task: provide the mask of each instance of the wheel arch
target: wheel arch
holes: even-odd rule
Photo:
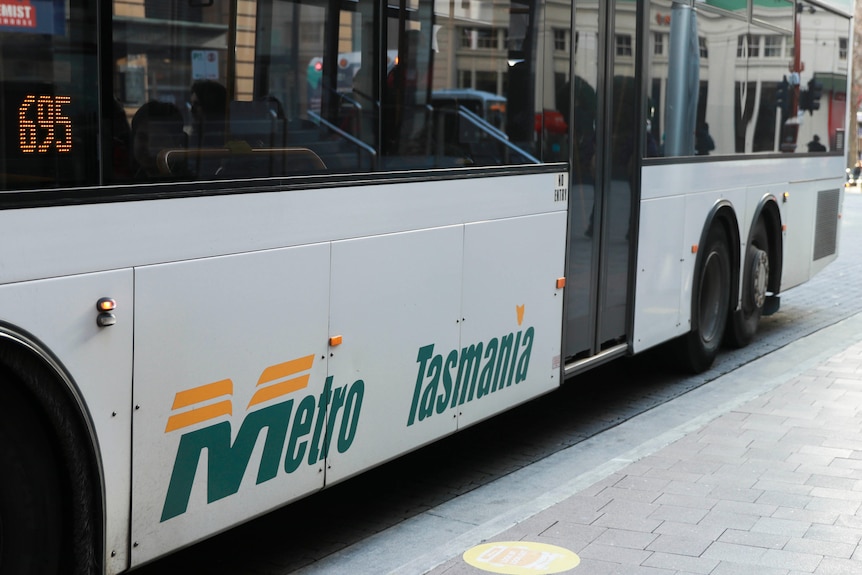
[[[705,246],[707,238],[713,226],[717,225],[723,227],[728,243],[728,247],[730,254],[730,303],[737,301],[739,296],[740,270],[740,235],[738,219],[732,204],[725,199],[716,203],[707,215],[701,230],[698,246]],[[698,270],[702,267],[703,250],[698,249],[694,264],[694,275],[692,283],[691,314],[691,329],[697,328],[697,314],[695,309],[699,284]]]
[[[77,385],[59,360],[32,335],[0,322],[0,366],[12,376],[13,385],[17,385],[33,399],[51,427],[48,431],[60,456],[69,486],[63,493],[69,498],[68,505],[70,516],[71,541],[70,548],[75,560],[75,573],[102,572],[105,536],[105,481],[95,428]]]

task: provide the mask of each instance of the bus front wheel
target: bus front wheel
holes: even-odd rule
[[[768,241],[765,224],[761,218],[757,223],[753,231],[746,252],[743,268],[743,279],[740,309],[731,312],[729,329],[727,335],[727,342],[730,346],[740,348],[746,346],[751,340],[757,330],[766,298],[770,269],[770,263]]]
[[[61,498],[60,472],[54,447],[33,401],[0,376],[0,575],[47,574],[55,575],[61,571],[60,560],[63,553],[63,506]]]
[[[712,365],[723,339],[728,315],[730,287],[730,256],[726,234],[721,224],[714,224],[709,231],[695,276],[691,322],[692,330],[680,339],[680,351],[682,362],[690,371],[697,373],[704,371]]]

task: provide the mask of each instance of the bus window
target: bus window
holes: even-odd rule
[[[548,49],[541,41],[543,20],[526,4],[479,0],[450,14],[450,4],[424,0],[406,0],[381,11],[382,0],[332,0],[313,2],[290,0],[239,0],[235,3],[169,3],[147,0],[134,3],[113,3],[113,95],[116,101],[114,155],[127,158],[126,165],[115,165],[110,177],[116,181],[165,181],[288,176],[332,172],[351,173],[419,168],[444,168],[538,163],[545,156],[561,160],[568,128],[562,118],[552,117],[556,88],[537,81],[551,71],[555,84],[567,82],[566,28],[570,11],[562,10],[544,25],[554,28],[560,46]],[[133,149],[134,133],[120,138],[139,110],[169,109],[183,118],[182,134]],[[465,26],[474,13],[483,15],[483,26]],[[552,143],[556,152],[551,157],[543,149]]]
[[[0,25],[0,104],[2,128],[0,139],[0,190],[98,184],[97,125],[96,34],[85,35],[93,27],[87,23],[95,20],[95,3],[84,0],[53,0],[43,1],[27,0],[11,4],[5,3]]]
[[[845,18],[813,3],[781,1],[753,4],[751,22],[743,9],[730,10],[727,2],[708,1],[689,8],[669,0],[653,0],[650,4],[650,135],[659,143],[662,156],[693,156],[807,152],[806,142],[826,142],[829,151],[842,151],[845,133],[848,26]],[[671,27],[675,17],[687,25]]]

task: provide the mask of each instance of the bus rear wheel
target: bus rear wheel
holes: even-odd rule
[[[743,265],[743,276],[741,305],[739,310],[731,311],[730,324],[727,335],[727,342],[730,346],[740,348],[746,346],[751,340],[757,330],[766,298],[770,269],[770,261],[767,234],[765,224],[761,218],[757,223],[752,233],[746,253]]]
[[[52,442],[32,401],[3,378],[0,378],[0,575],[48,574],[55,575],[60,572],[64,538],[64,515],[61,497],[60,472]]]
[[[728,244],[725,232],[721,225],[716,224],[710,229],[695,277],[691,323],[693,329],[679,340],[682,364],[692,372],[699,373],[709,368],[714,361],[723,339],[728,316],[730,285],[730,260]]]

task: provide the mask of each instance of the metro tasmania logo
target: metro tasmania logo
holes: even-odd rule
[[[472,344],[459,350],[450,350],[446,356],[434,353],[434,344],[425,345],[418,350],[417,361],[419,367],[407,423],[408,427],[419,421],[474,400],[479,400],[495,392],[524,381],[527,377],[535,331],[532,326],[488,341]],[[516,306],[518,326],[523,325],[524,305]]]
[[[326,458],[332,445],[342,454],[350,448],[356,435],[364,393],[364,382],[360,379],[349,385],[333,388],[333,376],[327,377],[320,395],[296,396],[262,408],[257,407],[304,390],[308,385],[314,354],[265,368],[259,378],[257,389],[246,408],[247,412],[233,441],[231,421],[224,421],[190,431],[181,436],[161,517],[162,522],[185,513],[189,503],[199,461],[203,451],[207,449],[207,502],[211,503],[237,493],[262,430],[266,430],[256,481],[258,485],[276,477],[281,467],[286,474],[294,473],[303,464],[310,466]],[[176,393],[165,433],[169,433],[224,416],[232,415],[233,380],[225,379]]]

